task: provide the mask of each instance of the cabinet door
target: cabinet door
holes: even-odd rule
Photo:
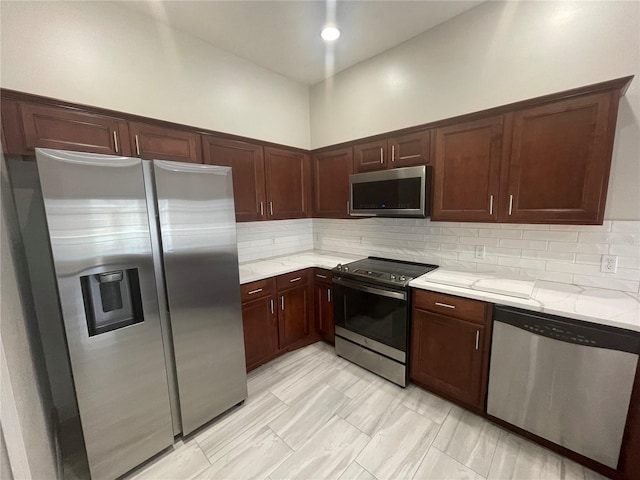
[[[132,148],[136,155],[144,159],[153,159],[177,161],[195,163],[202,163],[201,142],[200,135],[195,133],[147,124],[142,123],[130,122],[129,125],[131,137]]]
[[[278,352],[278,320],[273,297],[268,297],[242,304],[242,309],[246,365],[248,371],[272,359]]]
[[[309,333],[309,309],[310,305],[309,290],[307,285],[303,285],[279,293],[278,318],[279,318],[280,348],[283,349],[306,337]]]
[[[602,223],[611,158],[612,137],[615,126],[618,100],[611,102],[611,93],[604,93],[555,103],[514,113],[511,158],[508,170],[507,201],[501,211],[501,221],[528,223]]]
[[[383,140],[356,145],[353,148],[354,166],[354,170],[359,173],[361,172],[381,170],[387,168],[387,139]]]
[[[204,163],[232,167],[234,195],[236,218],[237,222],[265,220],[265,179],[263,149],[261,145],[238,141],[222,139],[211,136],[203,136],[203,145]]]
[[[497,207],[500,179],[500,165],[502,153],[503,117],[499,116],[437,129],[434,164],[433,202],[431,218],[435,221],[495,221],[497,217]]]
[[[483,350],[485,327],[417,309],[412,309],[412,320],[410,367],[410,377],[418,382],[470,405],[482,408],[481,389],[483,362]]]
[[[334,218],[349,218],[349,176],[353,171],[353,148],[347,148],[315,155],[312,160],[314,184],[314,216]]]
[[[311,185],[310,162],[308,155],[286,150],[264,147],[265,159],[267,211],[268,219],[283,219],[304,218],[310,215]]]
[[[70,109],[25,103],[18,103],[19,117],[21,121],[24,138],[25,151],[32,152],[36,147],[79,151],[102,154],[121,155],[127,156],[131,154],[128,138],[128,130],[126,121],[112,117],[93,114]]]
[[[389,165],[390,168],[404,167],[430,164],[430,158],[431,130],[426,130],[391,138],[388,141],[391,161]]]
[[[318,332],[324,340],[332,344],[334,343],[334,333],[335,329],[334,324],[333,299],[332,284],[321,282],[316,282],[314,286],[314,290],[316,325]]]

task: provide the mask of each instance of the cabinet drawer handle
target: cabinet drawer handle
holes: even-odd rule
[[[302,277],[297,277],[295,278],[290,280],[290,283],[296,282],[302,279],[300,278]]]
[[[384,163],[383,158],[383,149],[381,146],[380,151],[380,162],[381,164]]]
[[[117,133],[114,129],[113,134],[114,144],[115,152],[118,153],[119,151],[119,147],[117,135]]]
[[[350,204],[348,200],[346,203],[346,212],[348,217],[350,215],[350,211],[349,206]]]
[[[435,302],[435,305],[448,308],[454,309],[457,308],[453,305],[447,304],[445,303]]]
[[[413,154],[415,155],[399,156],[399,159],[404,160],[416,158],[418,158],[422,156],[421,154]]]
[[[135,142],[137,155],[140,156],[140,147],[139,138],[137,134],[135,136]]]
[[[492,195],[490,195],[490,215],[494,214],[493,213],[493,210],[494,196]]]
[[[395,162],[395,145],[392,145],[392,162]]]
[[[285,308],[284,303],[284,296],[281,296],[281,309],[283,312]]]
[[[274,301],[272,298],[270,301],[270,307],[271,313],[273,316],[274,312]]]
[[[479,350],[479,340],[480,332],[479,330],[477,331],[476,332],[475,349],[478,350]]]
[[[273,204],[270,200],[269,205],[270,211],[270,215],[273,216]]]
[[[248,295],[250,295],[261,292],[264,290],[261,288],[259,288],[248,292]]]
[[[262,200],[260,203],[260,215],[263,216],[264,216],[264,208]]]
[[[330,304],[331,301],[331,290],[329,287],[327,290],[327,299]]]
[[[510,195],[509,204],[509,215],[512,215],[513,199],[513,195]]]
[[[328,278],[327,277],[326,275],[318,274],[316,274],[316,277],[324,279]]]

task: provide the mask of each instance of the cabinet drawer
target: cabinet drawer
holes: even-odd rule
[[[414,289],[413,302],[414,307],[476,323],[486,325],[488,304],[484,302],[440,293]]]
[[[272,295],[275,293],[275,277],[269,278],[241,285],[241,302],[247,302],[259,298]]]
[[[320,268],[317,268],[313,269],[313,278],[315,282],[319,282],[330,283],[332,282],[332,272],[329,270]]]
[[[281,275],[276,278],[277,283],[276,283],[278,291],[298,286],[302,284],[306,284],[308,280],[308,276],[309,270],[307,269],[292,272],[287,274]]]

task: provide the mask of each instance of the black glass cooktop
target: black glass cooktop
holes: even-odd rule
[[[334,274],[355,279],[359,278],[367,281],[371,283],[378,283],[391,284],[399,286],[406,286],[411,280],[437,268],[437,265],[380,258],[381,257],[369,257],[365,259],[356,261],[343,265],[341,264],[333,269]]]

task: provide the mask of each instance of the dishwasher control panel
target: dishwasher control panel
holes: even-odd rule
[[[566,341],[570,341],[592,346],[598,346],[598,341],[595,339],[587,337],[569,328],[560,328],[562,327],[535,323],[526,323],[522,325],[523,328],[535,333],[559,340]]]

